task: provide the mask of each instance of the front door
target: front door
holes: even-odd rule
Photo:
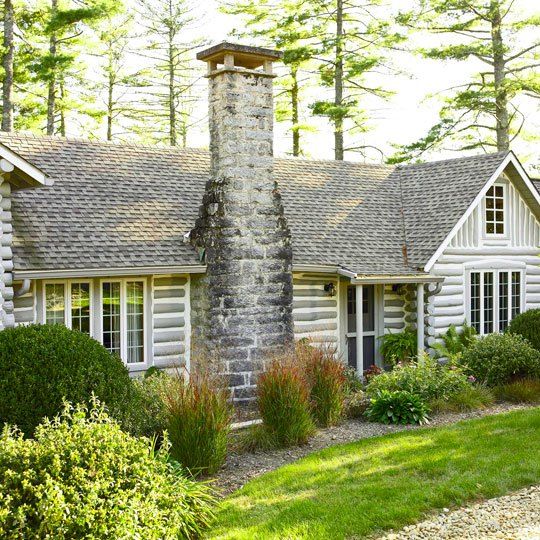
[[[363,285],[363,302],[362,306],[363,328],[363,356],[362,363],[359,367],[356,355],[356,341],[357,337],[356,328],[356,286],[348,286],[347,293],[347,334],[346,332],[348,347],[348,365],[353,368],[358,372],[363,372],[371,366],[375,364],[376,342],[375,291],[375,285]]]

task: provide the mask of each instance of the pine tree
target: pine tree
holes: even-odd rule
[[[14,53],[15,49],[14,36],[14,9],[12,0],[4,0],[3,23],[3,45],[2,64],[3,72],[2,95],[2,114],[1,129],[4,131],[13,131],[13,95],[14,73]]]
[[[438,35],[450,37],[451,42],[435,48],[423,48],[418,51],[423,57],[443,61],[450,60],[462,62],[479,61],[484,67],[475,76],[447,93],[439,114],[440,120],[433,126],[425,137],[414,143],[404,146],[391,160],[395,162],[421,158],[425,153],[438,148],[443,144],[456,150],[467,150],[476,149],[506,151],[526,127],[527,119],[519,107],[519,100],[527,97],[540,98],[540,40],[538,36],[540,21],[539,15],[523,16],[515,0],[421,0],[418,11],[401,14],[401,22],[407,25],[426,30]]]
[[[141,100],[146,113],[142,130],[150,131],[156,140],[166,140],[171,146],[187,144],[187,133],[191,126],[192,111],[196,98],[193,92],[193,88],[197,81],[196,71],[193,66],[193,50],[200,45],[202,41],[191,39],[189,32],[195,21],[192,5],[186,0],[139,0],[140,23],[144,30],[146,41],[143,49],[137,53],[150,64],[143,75],[145,82],[142,89],[145,93]],[[167,132],[165,137],[163,133],[164,125]]]
[[[303,0],[281,0],[277,4],[269,0],[262,0],[256,3],[249,0],[239,0],[235,2],[222,4],[222,10],[226,13],[240,16],[245,23],[243,30],[233,32],[234,36],[255,38],[283,52],[283,63],[286,71],[277,78],[276,107],[276,120],[291,123],[291,152],[294,157],[304,154],[301,144],[301,135],[303,131],[311,131],[312,127],[301,119],[308,112],[304,96],[304,90],[314,78],[309,68],[317,51],[313,44],[314,31],[311,27],[312,21],[308,11],[303,11]]]
[[[314,114],[328,117],[333,127],[335,160],[343,160],[346,151],[355,151],[363,153],[375,147],[351,142],[346,144],[345,135],[365,132],[370,129],[365,98],[372,96],[385,99],[393,93],[389,89],[377,84],[372,80],[375,73],[379,76],[384,72],[392,73],[389,64],[389,52],[403,39],[402,35],[394,30],[390,22],[390,18],[384,18],[380,0],[315,0],[311,10],[316,20],[316,35],[320,40],[320,57],[319,72],[322,85],[332,89],[332,99],[316,100],[312,107]]]

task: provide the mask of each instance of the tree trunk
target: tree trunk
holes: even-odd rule
[[[112,140],[112,128],[113,124],[114,104],[113,100],[114,96],[114,88],[115,82],[114,67],[112,57],[113,55],[111,51],[109,51],[108,74],[108,84],[107,107],[107,140],[110,141]]]
[[[291,93],[292,126],[293,151],[292,152],[295,157],[300,156],[300,133],[298,125],[299,125],[299,96],[298,73],[298,68],[294,65],[291,69],[291,79],[292,77]]]
[[[61,81],[59,87],[60,85],[60,96],[61,100],[60,113],[60,125],[59,132],[62,137],[66,137],[66,123],[64,103],[65,103],[65,88],[64,83],[65,82]]]
[[[13,74],[14,52],[14,38],[13,33],[14,17],[12,0],[4,0],[4,30],[3,43],[4,51],[2,63],[4,71],[2,103],[2,116],[1,129],[4,131],[13,131],[13,101],[12,97],[13,89]]]
[[[334,119],[335,160],[344,160],[343,126],[343,118],[340,111],[343,99],[343,48],[342,44],[343,28],[343,0],[337,0],[336,23],[335,69],[334,96],[334,104],[336,108]]]
[[[52,63],[50,76],[48,84],[47,111],[47,116],[46,131],[47,135],[53,135],[55,127],[56,95],[56,67],[54,64],[57,51],[57,40],[56,33],[52,33],[50,37],[49,46],[49,55],[50,53]],[[51,9],[52,17],[56,13],[58,6],[58,0],[51,0]]]
[[[494,66],[493,65],[495,100],[496,131],[497,147],[498,151],[507,151],[509,148],[509,126],[508,97],[505,85],[505,69],[504,46],[501,28],[501,17],[499,5],[496,0],[492,0],[491,5],[491,38],[492,42]]]
[[[174,43],[175,31],[174,33],[173,6],[172,1],[169,1],[169,20],[167,24],[169,25],[168,46],[169,96],[169,141],[171,146],[177,146],[176,118],[175,93],[175,50]]]

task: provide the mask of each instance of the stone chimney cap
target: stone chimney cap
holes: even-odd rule
[[[283,52],[272,49],[237,44],[223,41],[223,42],[197,53],[196,59],[217,64],[225,64],[225,55],[232,55],[234,58],[234,65],[238,67],[242,67],[250,69],[254,69],[263,65],[267,62],[271,62],[282,58]]]

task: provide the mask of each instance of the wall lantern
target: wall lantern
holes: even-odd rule
[[[336,287],[335,283],[331,282],[330,283],[326,283],[324,286],[324,291],[331,297],[335,296],[336,294]]]

